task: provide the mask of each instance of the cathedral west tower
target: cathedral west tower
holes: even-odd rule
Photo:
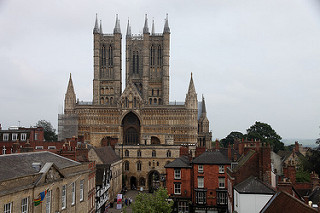
[[[121,95],[122,91],[122,82],[121,75],[122,71],[121,48],[122,36],[120,28],[120,21],[117,14],[115,26],[112,34],[104,34],[102,28],[102,23],[100,23],[100,27],[99,29],[97,17],[96,19],[95,26],[93,30],[94,42],[94,68],[93,91],[93,104],[98,105],[115,106]]]
[[[170,46],[170,30],[168,22],[168,17],[166,17],[163,33],[155,33],[154,22],[152,22],[152,30],[150,34],[148,23],[148,19],[146,14],[142,35],[132,35],[129,20],[128,22],[126,38],[126,83],[131,82],[135,85],[141,96],[145,101],[147,105],[169,105],[169,68]]]

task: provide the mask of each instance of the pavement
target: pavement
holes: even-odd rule
[[[122,209],[116,209],[118,204],[114,203],[113,208],[109,208],[107,212],[110,213],[120,213],[124,212],[124,208],[127,213],[131,213],[133,212],[131,206],[132,205],[125,205],[125,199],[131,198],[133,202],[131,203],[134,203],[136,197],[140,191],[136,190],[129,190],[123,195],[122,204]],[[145,191],[141,193],[147,193],[147,191]]]

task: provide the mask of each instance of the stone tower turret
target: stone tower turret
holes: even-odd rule
[[[187,109],[193,109],[198,110],[198,106],[197,95],[194,84],[192,74],[191,72],[191,76],[189,85],[188,92],[186,96],[185,103]]]
[[[152,34],[150,34],[147,15],[146,14],[142,35],[137,35],[133,36],[131,33],[131,29],[128,22],[126,41],[126,84],[131,81],[136,87],[144,101],[148,105],[169,105],[169,65],[170,43],[170,31],[166,30],[162,33],[155,33],[154,21],[152,27]]]
[[[122,91],[122,80],[121,75],[122,71],[121,52],[121,44],[122,36],[120,26],[120,21],[117,14],[115,26],[112,34],[103,34],[102,29],[102,25],[100,21],[100,28],[99,30],[97,18],[96,19],[95,26],[93,31],[94,39],[94,68],[93,91],[93,104],[98,105],[115,106],[121,95]]]
[[[72,83],[71,72],[70,75],[67,90],[65,95],[64,108],[64,113],[67,114],[73,114],[76,102],[76,95],[74,91],[73,82]]]

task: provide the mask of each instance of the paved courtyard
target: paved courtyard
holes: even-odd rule
[[[128,190],[124,196],[123,194],[122,205],[122,209],[116,209],[117,206],[116,203],[113,205],[113,208],[109,208],[107,212],[110,213],[119,213],[124,212],[124,210],[125,208],[127,213],[132,213],[132,209],[130,204],[130,207],[129,205],[125,205],[125,199],[131,198],[133,201],[134,202],[136,197],[140,191],[136,190]],[[148,193],[145,191],[143,192],[141,193]]]

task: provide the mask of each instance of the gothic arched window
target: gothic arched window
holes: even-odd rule
[[[138,51],[133,51],[133,73],[139,73],[139,58]]]
[[[135,97],[134,99],[134,106],[136,109],[137,106],[137,102]]]
[[[158,54],[157,61],[157,65],[160,66],[162,65],[162,50],[160,44],[158,47]]]
[[[129,150],[125,150],[125,156],[128,157],[129,157]]]
[[[111,45],[109,46],[109,50],[108,54],[109,52],[108,57],[109,55],[108,59],[108,63],[109,67],[112,67],[113,65],[113,49]]]
[[[167,152],[167,157],[171,157],[171,151],[169,149]]]
[[[142,165],[140,161],[138,161],[137,164],[137,171],[141,171],[141,167]]]
[[[103,68],[106,64],[106,48],[104,44],[103,43],[101,50],[101,65]]]
[[[156,157],[156,151],[154,149],[152,152],[152,157]]]
[[[130,162],[126,161],[124,163],[124,169],[125,171],[129,171],[129,163]]]

